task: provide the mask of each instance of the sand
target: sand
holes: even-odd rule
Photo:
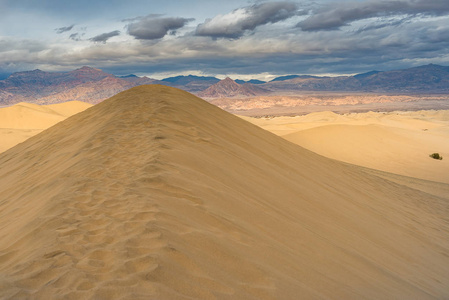
[[[9,107],[0,108],[0,153],[16,145],[37,134],[72,115],[80,112],[93,105],[78,101],[71,101],[65,103],[49,105],[40,105],[22,102]]]
[[[0,298],[65,299],[443,299],[449,297],[449,256],[448,193],[439,195],[424,181],[411,182],[402,176],[390,179],[385,174],[327,159],[223,111],[188,93],[169,87],[154,85],[133,88],[65,120],[0,155]],[[444,191],[449,186],[441,183],[438,191]]]
[[[286,139],[321,155],[341,161],[366,167],[411,177],[440,182],[449,183],[449,111],[430,111],[404,112],[392,112],[384,113],[374,112],[339,115],[331,112],[322,112],[294,117],[279,117],[268,119],[258,119],[243,117],[247,120]],[[443,160],[430,159],[429,155],[436,152],[443,156]]]

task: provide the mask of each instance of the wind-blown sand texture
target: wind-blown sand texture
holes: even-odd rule
[[[440,182],[449,183],[449,111],[433,111],[375,113],[375,112],[340,115],[330,112],[322,112],[294,117],[279,117],[268,119],[256,119],[243,117],[247,120],[283,137],[288,140],[319,154],[345,162],[407,176]],[[443,156],[443,160],[430,159],[429,155],[436,152]]]
[[[153,85],[130,89],[63,121],[1,154],[0,161],[0,298],[67,299],[441,299],[449,297],[449,250],[448,199],[400,184],[402,177],[391,181],[366,170],[322,157],[261,129],[186,92],[165,86]],[[448,184],[439,188],[449,190]]]
[[[63,120],[70,116],[80,112],[93,105],[78,101],[71,101],[66,103],[47,105],[40,105],[28,103],[19,103],[10,107],[0,108],[0,153],[24,141],[30,137]]]

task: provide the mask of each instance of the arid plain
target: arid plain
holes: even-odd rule
[[[1,109],[0,113],[12,116],[13,124],[2,123],[9,141],[0,157],[0,182],[2,186],[0,220],[0,298],[71,299],[409,299],[443,299],[448,297],[449,275],[449,187],[447,177],[447,158],[448,115],[446,111],[375,113],[340,115],[324,112],[304,116],[267,119],[248,119],[260,128],[226,112],[186,92],[165,86],[154,85],[133,88],[92,107],[77,102],[42,107],[26,104]],[[436,161],[428,157],[431,152],[440,152],[445,159]],[[20,139],[25,141],[6,150]],[[13,141],[19,131],[22,136]]]

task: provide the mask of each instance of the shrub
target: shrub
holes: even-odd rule
[[[430,154],[429,156],[434,159],[441,160],[443,159],[442,155],[441,157],[439,153],[432,153],[434,154]]]

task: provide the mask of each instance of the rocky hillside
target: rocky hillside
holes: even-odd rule
[[[346,91],[369,92],[431,93],[445,93],[449,92],[449,67],[430,64],[423,66],[406,69],[382,72],[378,71],[373,71],[353,76],[323,77],[303,76],[292,75],[277,78],[266,84],[262,85],[263,87],[273,91],[299,90],[304,91]]]
[[[21,102],[30,102],[50,104],[76,100],[92,103],[97,103],[122,91],[138,85],[153,83],[156,80],[144,77],[140,78],[120,78],[97,69],[88,67],[84,67],[70,72],[46,72],[38,70],[14,73],[5,80],[0,81],[0,105],[9,105]]]
[[[267,90],[264,89],[249,83],[239,84],[233,80],[228,77],[226,79],[222,80],[203,91],[197,94],[198,96],[206,98],[217,98],[240,97],[246,97],[260,95],[267,93]]]
[[[191,92],[197,92],[202,91],[206,89],[212,85],[220,81],[218,78],[212,77],[199,76],[191,75],[186,76],[179,76],[166,78],[161,81],[160,84],[167,85],[173,87],[179,88]]]

